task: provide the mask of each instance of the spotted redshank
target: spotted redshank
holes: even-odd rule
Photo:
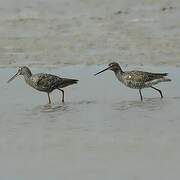
[[[60,89],[70,85],[75,84],[79,81],[75,79],[73,79],[61,78],[57,76],[50,74],[40,73],[36,74],[32,74],[29,68],[25,66],[21,67],[20,66],[16,74],[11,78],[7,81],[8,83],[14,79],[18,76],[21,75],[23,75],[26,83],[35,89],[39,91],[46,92],[48,95],[49,104],[51,104],[50,94],[53,90],[57,89],[61,91],[62,93],[62,102],[64,102],[64,90]]]
[[[155,73],[140,71],[123,71],[120,66],[117,62],[111,62],[107,68],[93,75],[95,75],[95,76],[107,70],[112,70],[115,74],[118,80],[124,84],[126,86],[133,89],[138,89],[140,96],[142,102],[143,98],[141,90],[144,88],[151,88],[159,92],[161,96],[162,99],[163,97],[163,95],[160,89],[155,88],[154,85],[159,84],[157,83],[171,81],[171,79],[167,78],[168,73]]]

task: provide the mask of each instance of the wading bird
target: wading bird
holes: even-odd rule
[[[167,78],[168,73],[155,73],[140,71],[134,71],[136,70],[130,71],[123,71],[120,66],[117,62],[113,62],[109,64],[109,67],[93,75],[95,75],[95,76],[107,70],[112,70],[115,74],[118,80],[124,84],[126,86],[133,89],[138,89],[140,96],[142,102],[143,98],[141,90],[144,88],[151,88],[159,92],[161,96],[162,99],[163,97],[161,90],[154,87],[154,85],[159,84],[157,83],[171,81],[171,79]]]
[[[7,81],[8,83],[17,77],[17,76],[22,75],[23,75],[26,83],[35,89],[39,91],[46,92],[48,95],[49,104],[51,104],[50,94],[53,90],[57,89],[61,91],[62,93],[62,102],[64,102],[64,90],[60,89],[70,85],[75,84],[79,81],[75,79],[62,78],[51,74],[40,73],[36,74],[32,74],[29,68],[25,66],[22,67],[19,67],[19,68],[16,74],[11,78]]]

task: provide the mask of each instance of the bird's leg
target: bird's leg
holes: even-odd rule
[[[139,89],[139,93],[140,95],[141,101],[143,101],[143,97],[141,91],[141,89]]]
[[[162,99],[163,97],[161,90],[156,88],[152,86],[150,87],[156,90],[160,93],[161,97]]]
[[[64,102],[64,90],[63,90],[59,88],[58,91],[59,89],[62,93],[62,102]]]
[[[48,92],[48,96],[49,104],[51,104],[50,94]]]

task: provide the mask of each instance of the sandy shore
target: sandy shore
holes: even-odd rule
[[[30,1],[8,0],[1,0],[0,5],[1,9],[0,14],[0,66],[5,67],[24,65],[45,66],[45,67],[52,66],[54,67],[66,64],[101,64],[116,60],[123,63],[132,64],[151,64],[158,65],[165,64],[173,66],[180,66],[179,60],[180,54],[180,30],[179,18],[180,16],[180,4],[178,0],[170,2],[165,0],[142,0],[138,1],[126,0],[94,0],[90,1],[86,0],[78,0],[74,1],[70,0],[46,0],[42,1],[34,0]]]

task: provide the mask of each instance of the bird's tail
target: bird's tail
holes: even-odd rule
[[[165,82],[172,81],[170,78],[164,77],[163,78],[164,83]]]
[[[160,78],[162,78],[164,82],[173,81],[169,78],[165,76],[168,76],[168,73],[158,73],[160,74],[156,74],[160,76]]]
[[[167,73],[158,73],[163,76],[167,76],[169,74]]]
[[[168,75],[168,73],[153,73],[156,77],[161,78],[162,78]]]
[[[155,78],[156,79],[160,79],[164,81],[171,81],[171,79],[165,76],[168,76],[168,73],[153,73],[153,74]]]
[[[161,78],[163,82],[164,82],[173,81],[169,78],[165,76],[168,76],[168,73],[156,73],[157,77],[158,75],[160,80]]]
[[[60,88],[61,88],[74,84],[78,84],[76,83],[80,80],[72,79],[64,78],[63,77],[62,82],[60,86]]]

